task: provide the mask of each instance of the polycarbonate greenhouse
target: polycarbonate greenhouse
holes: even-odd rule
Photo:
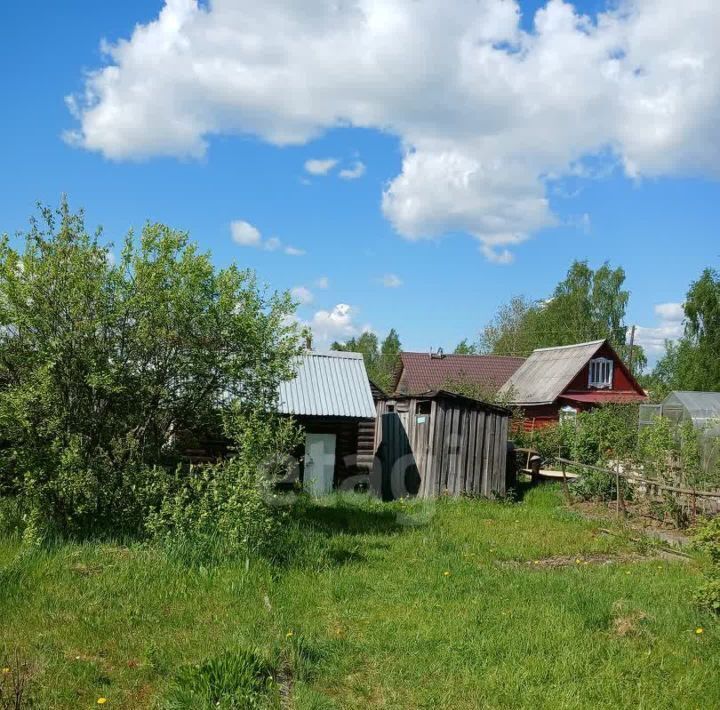
[[[649,425],[655,417],[660,416],[665,417],[678,426],[684,422],[691,421],[696,428],[702,430],[704,442],[705,466],[715,465],[720,447],[720,392],[673,391],[658,405],[645,404],[640,406],[640,415],[639,423],[641,427]]]

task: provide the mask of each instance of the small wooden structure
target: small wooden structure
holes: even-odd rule
[[[444,494],[494,496],[506,493],[506,463],[510,410],[442,390],[417,395],[402,395],[380,399],[377,403],[376,462],[371,477],[371,489],[386,500],[412,495],[429,498]]]
[[[578,478],[578,475],[564,470],[558,470],[548,469],[543,467],[544,462],[539,452],[533,449],[523,448],[516,448],[514,452],[518,460],[518,464],[519,472],[531,476],[533,482],[544,480],[553,481],[573,480]]]

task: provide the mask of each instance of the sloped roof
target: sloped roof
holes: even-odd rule
[[[679,404],[687,411],[689,415],[696,423],[700,423],[710,420],[720,419],[720,392],[684,391],[672,391],[663,401],[663,406],[668,405]]]
[[[510,394],[512,403],[521,405],[526,404],[549,404],[554,402],[585,365],[597,352],[605,342],[605,339],[586,343],[538,349],[533,352],[509,379],[501,389],[501,393]]]
[[[279,412],[286,414],[310,416],[347,417],[363,419],[373,419],[377,416],[363,357],[360,353],[338,352],[306,352],[295,362],[296,374],[294,379],[281,383],[279,395]]]
[[[525,359],[521,357],[470,355],[457,355],[453,354],[431,357],[430,353],[402,352],[400,356],[401,366],[396,377],[395,388],[399,386],[400,374],[403,374],[403,393],[418,393],[445,388],[454,381],[467,381],[477,385],[489,392],[496,392],[521,365]]]

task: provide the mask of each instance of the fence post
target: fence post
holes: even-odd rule
[[[563,486],[566,502],[570,505],[572,505],[572,501],[567,481],[566,474],[566,464],[562,461],[561,467],[563,478]]]
[[[620,481],[621,480],[619,466],[620,466],[619,462],[616,462],[616,467],[615,471],[616,477],[616,491],[617,495],[616,506],[616,513],[617,517],[620,517],[621,509],[624,515],[625,510]]]

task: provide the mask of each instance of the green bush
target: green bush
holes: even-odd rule
[[[573,494],[577,497],[584,500],[607,501],[617,499],[617,483],[615,477],[601,472],[585,469],[581,469],[579,478],[574,481],[571,485]],[[624,500],[632,500],[633,494],[633,490],[624,479],[620,478],[620,484],[622,493]]]
[[[0,496],[13,495],[19,503],[26,540],[38,542],[53,536],[114,535],[136,534],[143,529],[146,515],[177,486],[174,471],[183,453],[175,448],[181,432],[227,432],[239,447],[247,443],[233,436],[233,402],[241,400],[245,409],[266,412],[273,409],[279,383],[292,375],[292,357],[300,351],[298,334],[292,318],[294,306],[288,294],[268,294],[258,286],[254,273],[236,268],[215,269],[209,255],[201,253],[185,234],[160,224],[147,224],[137,239],[130,233],[116,262],[96,235],[87,234],[82,214],[72,214],[64,201],[56,212],[45,208],[22,237],[23,249],[15,249],[6,235],[0,238],[0,476]]]
[[[701,606],[720,615],[720,516],[716,516],[708,521],[697,530],[694,539],[694,545],[700,550],[706,553],[710,560],[711,566],[706,583],[697,591],[696,600]]]
[[[539,452],[542,458],[547,461],[551,461],[557,457],[570,457],[572,453],[572,445],[575,434],[574,424],[565,422],[542,427],[532,432],[521,430],[515,431],[512,437],[516,447],[533,449]]]
[[[145,528],[152,537],[191,561],[204,563],[223,559],[230,555],[246,555],[268,552],[276,545],[280,531],[283,511],[273,490],[273,482],[293,464],[285,452],[291,451],[298,440],[299,431],[292,421],[263,413],[236,415],[232,425],[235,438],[242,443],[232,457],[218,464],[192,468],[188,473],[179,472],[166,488],[157,508],[148,513]]]

